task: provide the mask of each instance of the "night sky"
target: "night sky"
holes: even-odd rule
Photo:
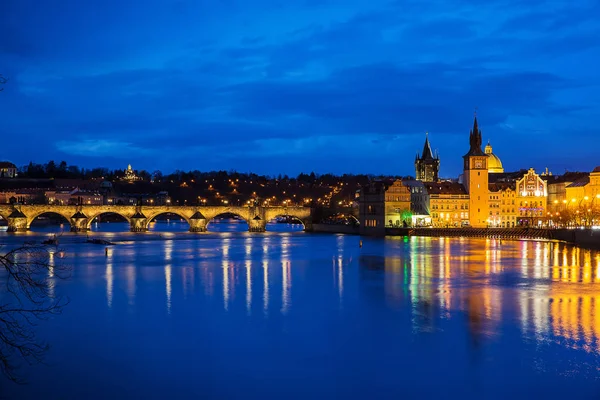
[[[460,173],[476,108],[484,143],[489,140],[507,170],[549,167],[554,174],[570,170],[590,170],[599,165],[600,79],[600,3],[596,0],[559,1],[523,0],[407,0],[288,0],[279,2],[263,0],[1,0],[0,5],[0,73],[9,80],[0,94],[0,158],[22,165],[32,161],[42,163],[54,158],[87,167],[123,168],[128,164],[152,171],[232,169],[270,174],[307,172],[360,173],[414,175],[414,154],[422,149],[426,130],[441,159],[441,176],[454,177]]]

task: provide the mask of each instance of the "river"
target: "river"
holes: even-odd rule
[[[298,225],[274,224],[263,234],[242,232],[246,225],[226,220],[212,225],[213,233],[188,234],[184,223],[172,221],[156,223],[147,234],[127,234],[125,224],[98,224],[91,235],[115,241],[105,255],[105,246],[83,243],[86,235],[62,234],[60,243],[72,272],[69,280],[55,282],[52,290],[71,299],[63,313],[39,324],[38,337],[52,345],[46,356],[47,365],[26,366],[21,372],[30,383],[21,387],[0,379],[0,396],[22,399],[101,399],[132,398],[155,399],[212,399],[451,398],[498,399],[543,398],[600,399],[600,254],[556,242],[445,238],[361,238],[354,236],[303,233]],[[7,248],[29,240],[40,240],[56,227],[41,227],[22,236],[0,232],[0,240]]]

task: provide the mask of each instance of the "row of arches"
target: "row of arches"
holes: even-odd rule
[[[164,212],[148,218],[146,228],[150,231],[183,231],[188,231],[190,227],[190,221],[186,216],[171,212]],[[88,221],[88,227],[90,231],[104,231],[109,232],[128,231],[130,222],[128,218],[118,213],[112,212],[106,212],[95,216]],[[34,217],[30,222],[29,230],[44,232],[69,231],[71,222],[63,215],[53,212],[44,212]],[[248,231],[249,223],[240,215],[230,212],[219,214],[207,221],[207,231],[224,232]],[[296,217],[289,215],[281,215],[267,222],[267,231],[297,231],[306,229],[303,221]],[[8,223],[6,219],[0,216],[0,227],[6,227]]]

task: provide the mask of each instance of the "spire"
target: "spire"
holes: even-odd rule
[[[428,132],[426,132],[426,139],[424,145],[421,159],[426,160],[434,159],[432,150],[431,149],[430,143],[428,139]]]
[[[470,149],[466,156],[478,156],[485,155],[481,148],[482,141],[481,136],[481,132],[478,127],[478,124],[476,112],[475,111],[473,127],[470,133]]]

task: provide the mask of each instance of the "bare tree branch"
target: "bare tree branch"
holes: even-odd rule
[[[0,74],[0,91],[4,90],[3,89],[3,87],[1,85],[5,84],[7,81],[7,79]]]
[[[63,307],[68,303],[68,299],[55,295],[54,286],[57,280],[67,278],[70,274],[70,269],[63,264],[64,252],[55,247],[27,243],[23,245],[0,254],[0,371],[13,381],[19,383],[25,382],[17,372],[18,368],[24,362],[29,365],[36,363],[42,363],[45,352],[49,348],[47,344],[38,342],[34,329],[38,321],[60,313]]]

